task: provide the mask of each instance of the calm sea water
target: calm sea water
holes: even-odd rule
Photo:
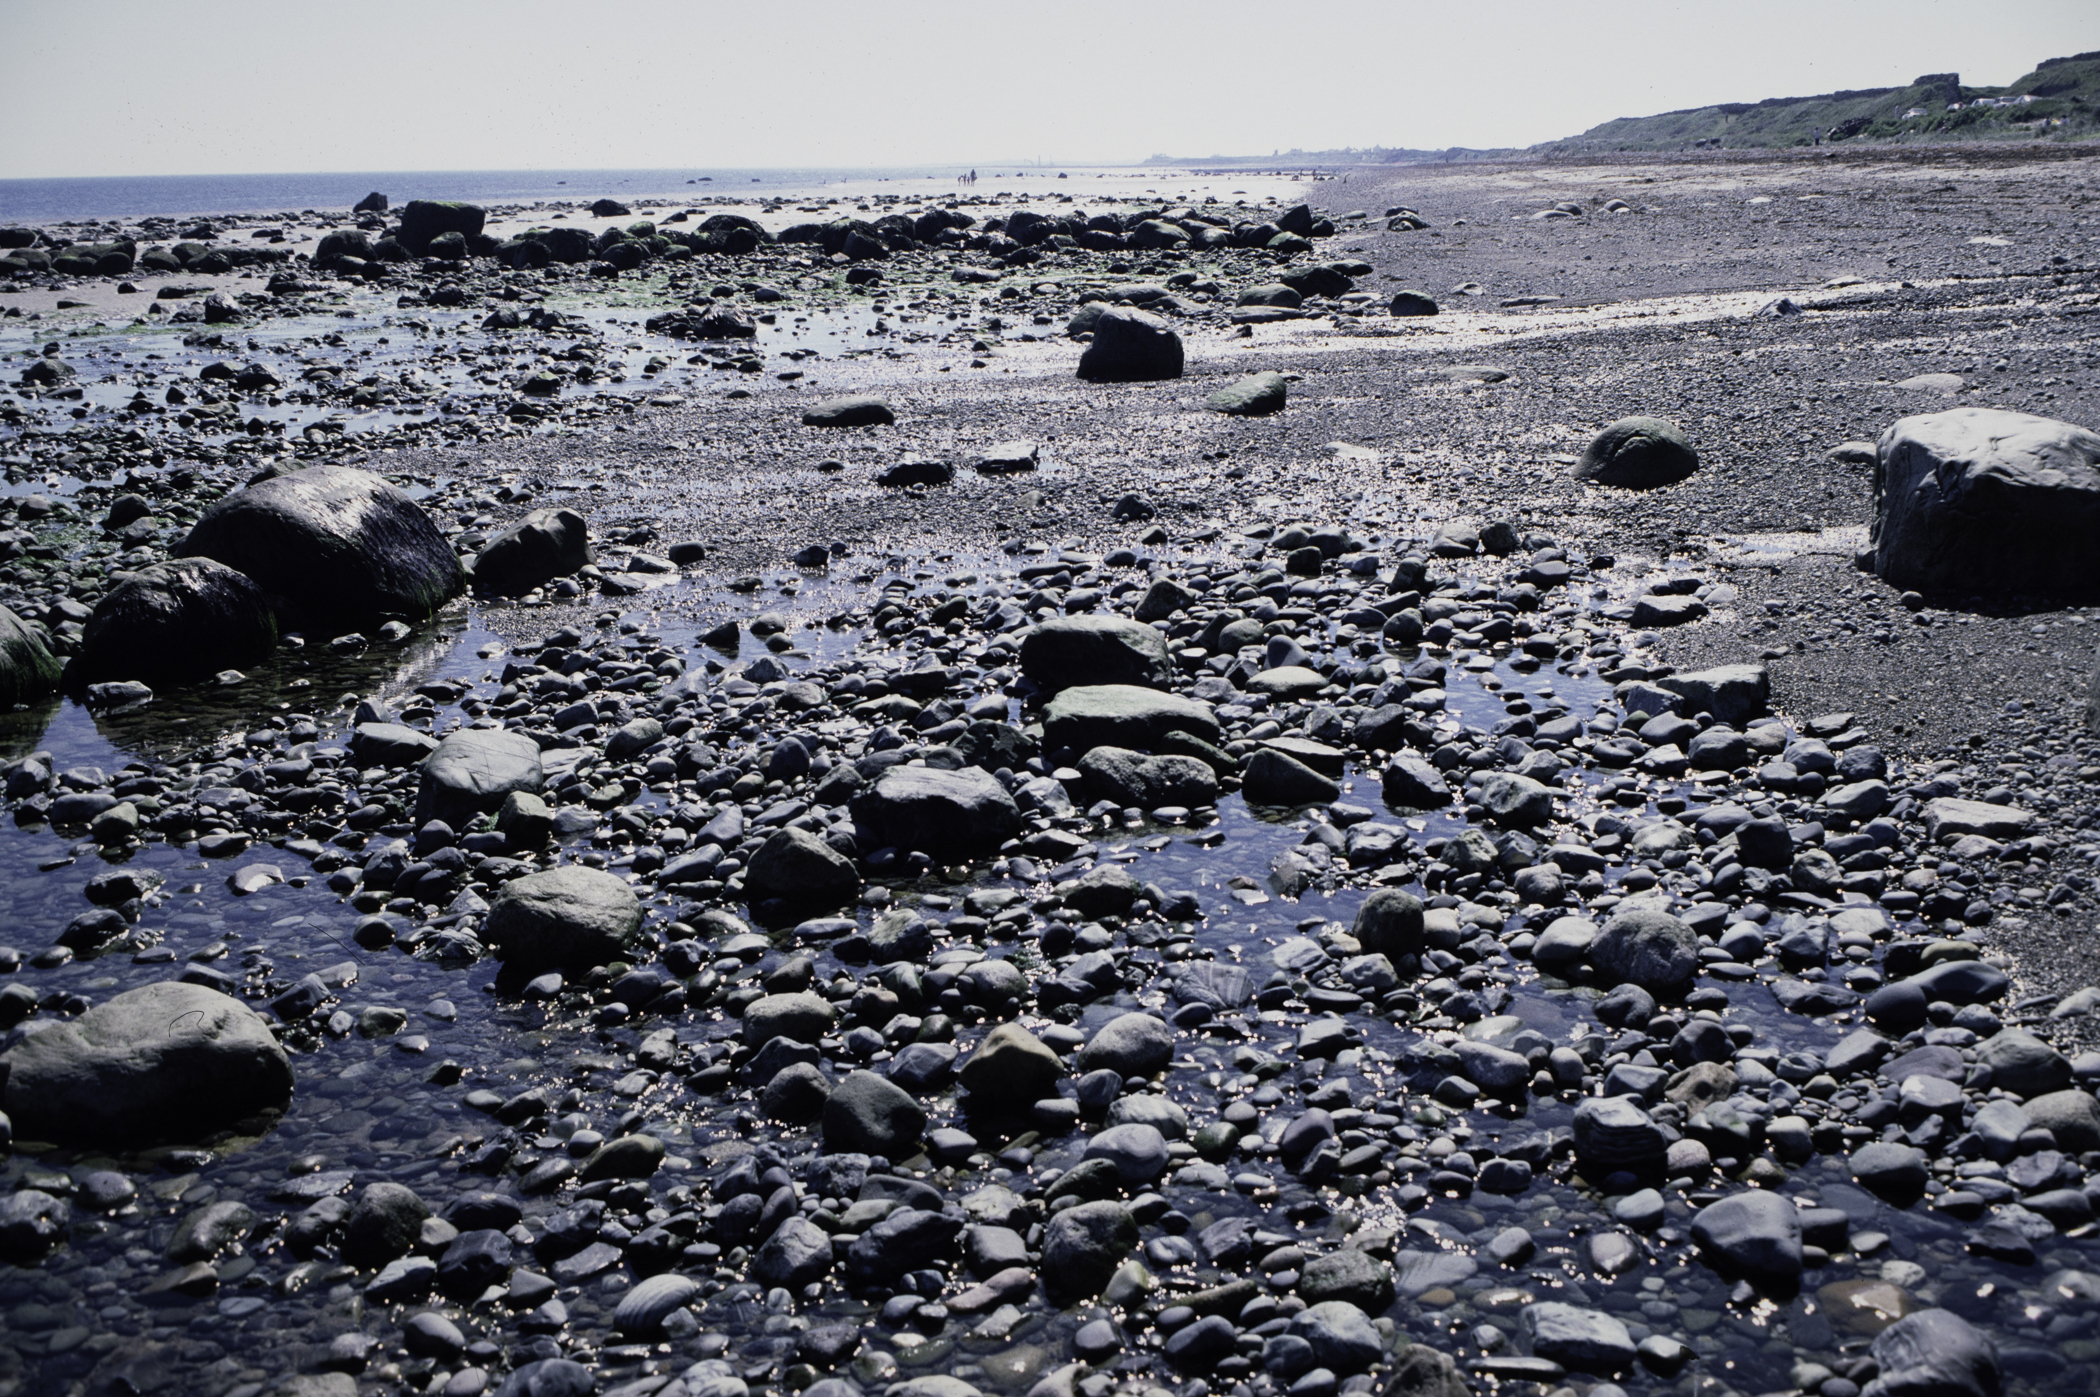
[[[220,175],[0,180],[0,223],[39,224],[78,220],[315,210],[345,210],[372,191],[384,192],[395,206],[416,198],[458,199],[481,204],[587,200],[610,196],[621,201],[695,199],[711,195],[797,197],[819,192],[860,194],[883,188],[915,196],[956,189],[968,166],[921,166],[886,169],[725,169],[553,170]],[[1164,169],[1043,169],[1010,166],[978,169],[977,191],[1054,187],[1066,191],[1184,183],[1187,173]]]

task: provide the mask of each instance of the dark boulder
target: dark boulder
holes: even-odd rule
[[[319,465],[262,481],[212,504],[175,551],[178,557],[210,558],[251,577],[287,617],[306,623],[357,626],[389,618],[426,619],[463,589],[463,573],[453,547],[417,503],[384,478],[364,470]]]
[[[1674,424],[1658,418],[1636,416],[1621,419],[1610,424],[1590,443],[1574,470],[1575,477],[1598,485],[1639,490],[1658,488],[1685,480],[1699,468],[1699,456],[1681,430]]]
[[[486,216],[483,208],[462,202],[413,200],[402,209],[400,229],[395,236],[400,245],[415,255],[424,255],[436,238],[447,233],[459,233],[463,239],[470,239],[482,234]]]
[[[65,670],[64,681],[70,690],[105,681],[136,680],[158,687],[194,682],[265,658],[277,643],[277,623],[263,590],[247,576],[209,558],[184,558],[146,568],[124,580],[103,597],[85,626],[79,649]]]
[[[62,668],[46,646],[40,634],[28,626],[10,609],[0,605],[0,710],[41,699],[57,689]]]
[[[1183,346],[1177,333],[1162,318],[1143,311],[1121,307],[1105,310],[1093,324],[1093,339],[1081,355],[1077,371],[1080,378],[1094,382],[1118,382],[1172,379],[1182,376],[1184,360]]]
[[[592,561],[588,525],[580,513],[564,508],[536,510],[484,546],[473,563],[473,580],[478,591],[502,596],[525,593],[554,579],[573,574]]]
[[[2031,593],[2072,598],[2100,597],[2100,558],[2090,544],[2100,520],[2100,434],[2044,417],[1989,408],[1959,408],[1901,419],[1883,432],[1877,444],[1872,538],[1874,571],[1891,585],[1926,592],[1973,594]]]

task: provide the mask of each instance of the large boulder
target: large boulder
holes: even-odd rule
[[[2027,593],[2086,599],[2100,594],[2100,557],[2090,545],[2100,521],[2100,435],[2068,423],[1999,409],[1968,407],[1898,419],[1877,440],[1872,538],[1874,571],[1891,585],[1928,592],[1970,594]]]
[[[62,667],[49,651],[39,633],[29,627],[10,609],[0,605],[0,710],[46,697],[58,687]]]
[[[1216,745],[1223,735],[1215,711],[1208,704],[1180,695],[1124,684],[1106,684],[1067,688],[1044,706],[1043,714],[1045,745],[1052,752],[1066,747],[1081,753],[1103,745],[1142,750],[1154,749],[1169,732],[1181,731]]]
[[[619,959],[642,919],[641,904],[632,889],[620,878],[601,870],[569,865],[530,874],[505,884],[493,900],[485,924],[486,939],[508,969],[533,975],[546,970],[586,971]]]
[[[565,508],[536,509],[484,546],[473,563],[473,580],[477,590],[494,595],[519,595],[560,577],[572,575],[593,560],[587,523],[579,513]]]
[[[400,245],[412,254],[423,255],[435,239],[447,233],[458,233],[463,239],[471,239],[483,233],[486,215],[481,207],[461,202],[422,200],[411,200],[401,211],[401,225],[395,236]]]
[[[1609,920],[1590,947],[1590,960],[1604,985],[1631,983],[1659,996],[1679,993],[1689,987],[1698,966],[1698,938],[1683,921],[1655,908],[1635,907],[1619,913]]]
[[[753,900],[775,899],[800,909],[827,910],[848,904],[858,896],[861,881],[851,862],[812,832],[791,826],[776,830],[754,854],[746,874],[746,888]]]
[[[269,655],[277,640],[277,623],[268,599],[253,580],[221,563],[202,557],[151,565],[121,581],[101,599],[85,626],[79,649],[66,668],[63,679],[70,690],[108,681],[136,680],[158,688],[205,680],[223,671],[255,664]]]
[[[1963,1318],[1947,1310],[1932,1307],[1901,1317],[1875,1337],[1871,1349],[1880,1372],[1864,1389],[1861,1397],[1998,1397],[2002,1389],[2001,1365],[1994,1343]]]
[[[177,556],[211,558],[249,576],[282,610],[306,623],[359,625],[388,618],[425,619],[464,588],[464,575],[450,542],[409,495],[371,471],[318,465],[268,479],[223,498],[206,510],[175,552]]]
[[[1574,470],[1574,477],[1600,485],[1639,490],[1658,488],[1685,480],[1699,468],[1699,456],[1679,427],[1661,418],[1634,416],[1612,422],[1592,440]]]
[[[1123,307],[1107,308],[1093,323],[1093,340],[1081,354],[1077,371],[1080,378],[1094,382],[1123,382],[1180,378],[1185,358],[1180,337],[1163,318],[1144,311]]]
[[[1030,630],[1021,640],[1020,663],[1024,676],[1047,694],[1078,686],[1131,685],[1163,690],[1172,686],[1175,671],[1164,634],[1152,626],[1118,616],[1083,615],[1054,618]]]
[[[438,819],[457,830],[476,816],[494,812],[512,792],[539,793],[545,781],[538,744],[524,734],[498,729],[462,729],[447,735],[423,762],[415,814],[417,825]]]
[[[164,981],[119,994],[69,1022],[61,1022],[24,1039],[0,1058],[7,1065],[1,1101],[19,1136],[65,1145],[134,1148],[204,1137],[257,1114],[286,1107],[293,1091],[293,1072],[286,1052],[261,1018],[238,1000],[203,986]]]
[[[1022,817],[1011,795],[990,773],[974,766],[951,771],[930,767],[892,767],[851,799],[854,821],[883,845],[925,853],[942,863],[951,863],[989,853],[1019,831]]]

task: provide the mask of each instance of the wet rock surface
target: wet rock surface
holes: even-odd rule
[[[1976,256],[1957,197],[1864,185],[1959,232],[1907,286],[1833,287],[1785,322],[1674,306],[1669,327],[1574,323],[1481,353],[1384,339],[1465,325],[1467,300],[1400,324],[1359,284],[1439,269],[1527,301],[1543,240],[1602,238],[1578,218],[1524,223],[1500,251],[1473,230],[1512,196],[1454,175],[1443,217],[1331,218],[1304,207],[1088,221],[957,200],[1000,232],[879,212],[833,224],[668,223],[477,242],[486,212],[415,216],[430,266],[348,242],[301,277],[416,299],[389,313],[486,328],[475,410],[369,431],[271,430],[264,412],[426,391],[239,352],[150,414],[47,367],[9,402],[10,474],[88,484],[12,495],[6,604],[60,657],[80,657],[97,605],[259,471],[354,463],[411,495],[481,592],[422,625],[298,636],[240,673],[17,713],[0,856],[16,901],[0,994],[10,1064],[36,1060],[143,994],[209,994],[249,1015],[213,1041],[284,1055],[286,1094],[185,1090],[185,1130],[76,1139],[11,1069],[0,1229],[3,1378],[28,1390],[580,1391],[1102,1397],[1119,1388],[1264,1397],[1483,1389],[2048,1392],[2092,1385],[2095,974],[2066,929],[2091,917],[2081,614],[1902,595],[1862,573],[1869,439],[1903,413],[1939,312],[2027,316],[1999,281],[1931,282]],[[754,331],[689,369],[751,387],[663,405],[666,363],[624,394],[584,291],[603,289],[702,327],[724,302]],[[977,322],[854,358],[738,366],[775,330],[749,282],[830,312],[953,303]],[[1188,386],[1078,382],[1065,317],[1120,300],[1175,327]],[[1604,423],[1649,412],[1683,426],[1701,470],[1636,497],[1570,479],[1575,452]],[[1766,403],[1778,361],[1836,346],[1864,316],[1889,343],[1844,351],[1874,383],[1843,409]],[[1644,185],[1647,208],[1611,224],[1648,291],[1706,195]],[[478,560],[540,510],[584,543],[497,586]],[[1283,414],[1204,413],[1211,391],[1266,372],[1295,374]],[[1752,235],[1699,275],[1794,287]],[[2080,421],[2083,388],[2010,374],[2005,397]],[[888,399],[858,424],[804,425],[808,389]],[[1831,493],[1757,475],[1750,449],[1812,438],[1800,466]],[[1188,449],[1132,458],[1128,424],[1151,412],[1188,424]],[[1029,459],[1027,471],[874,478],[903,462]],[[1846,172],[1777,163],[1731,177],[1838,186]],[[2019,295],[2075,299],[2078,274],[2039,264]],[[302,323],[293,290],[215,312]],[[2053,215],[1999,189],[2011,217],[2045,238]],[[1038,412],[1006,385],[1097,413]],[[1518,441],[1552,420],[1558,461]],[[140,1027],[180,1041],[189,1011]]]

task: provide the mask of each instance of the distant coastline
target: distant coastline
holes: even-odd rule
[[[882,168],[741,169],[717,167],[676,169],[456,171],[222,174],[0,180],[0,223],[47,224],[68,221],[346,209],[372,191],[384,192],[396,204],[415,198],[455,199],[484,204],[583,201],[612,196],[623,202],[693,200],[714,196],[793,198],[844,185],[895,184],[914,194],[947,184],[971,172],[967,165],[920,165]],[[1153,173],[1141,167],[1032,167],[1010,164],[978,167],[981,176],[1030,184],[1068,174]]]

